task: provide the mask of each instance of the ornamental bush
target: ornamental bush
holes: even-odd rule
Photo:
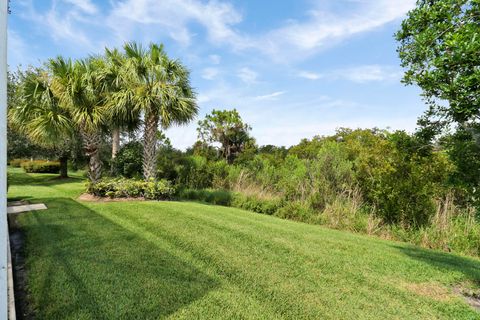
[[[87,186],[87,193],[100,197],[119,198],[144,198],[150,200],[168,200],[172,198],[175,193],[175,189],[168,180],[148,181],[120,178],[113,179],[109,178],[105,178],[96,183],[89,182]]]

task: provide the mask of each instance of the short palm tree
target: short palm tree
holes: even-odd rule
[[[34,142],[51,150],[58,155],[60,166],[60,178],[68,178],[67,163],[70,152],[71,142],[73,138],[74,128],[69,112],[60,105],[58,98],[54,95],[51,85],[51,79],[46,71],[41,69],[27,71],[23,76],[19,88],[19,104],[9,109],[9,121],[12,125],[25,134]]]
[[[146,180],[156,178],[156,164],[157,156],[156,151],[158,127],[167,128],[174,124],[185,124],[192,120],[196,115],[198,111],[194,93],[189,81],[189,71],[177,60],[173,60],[168,57],[161,45],[152,44],[145,50],[142,46],[135,43],[127,43],[124,47],[126,60],[122,70],[120,90],[112,95],[113,108],[124,108],[130,104],[132,109],[143,114],[144,119],[143,156],[143,173]]]
[[[102,163],[100,158],[99,149],[101,142],[102,129],[106,120],[106,110],[103,92],[105,92],[106,86],[105,81],[102,81],[100,76],[103,65],[102,59],[98,58],[91,58],[84,60],[73,61],[60,57],[49,60],[49,68],[52,74],[52,90],[55,96],[57,96],[61,105],[68,110],[71,116],[71,120],[78,130],[82,138],[83,146],[85,153],[89,158],[89,166],[88,175],[91,182],[95,183],[101,178],[102,168]]]

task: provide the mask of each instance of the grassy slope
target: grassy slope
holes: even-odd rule
[[[49,180],[50,175],[27,175],[12,169],[13,176],[10,197],[30,197],[32,202],[45,202],[50,210],[24,214],[19,220],[27,234],[27,272],[32,303],[39,319],[155,319],[159,318],[186,319],[234,318],[239,319],[336,319],[362,318],[433,319],[437,318],[480,319],[479,315],[450,289],[459,282],[480,282],[480,260],[419,249],[415,247],[288,221],[235,209],[191,203],[171,202],[87,203],[74,200],[82,192],[83,182],[79,179],[66,182]]]

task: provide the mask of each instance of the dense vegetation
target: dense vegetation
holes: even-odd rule
[[[99,203],[78,201],[76,197],[84,191],[84,180],[76,173],[69,179],[60,180],[49,174],[24,174],[21,169],[11,169],[12,184],[8,194],[11,199],[30,197],[31,202],[44,202],[49,210],[26,213],[18,217],[17,226],[25,232],[29,298],[35,319],[241,319],[377,319],[387,317],[403,319],[476,319],[479,314],[468,305],[462,294],[478,294],[479,260],[415,247],[407,245],[280,219],[236,209],[183,202],[140,201]]]

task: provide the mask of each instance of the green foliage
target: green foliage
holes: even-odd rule
[[[376,213],[388,223],[399,223],[407,227],[416,227],[426,224],[435,211],[434,206],[435,197],[440,197],[446,184],[452,166],[447,157],[440,152],[428,152],[428,146],[422,146],[414,137],[402,132],[391,133],[373,130],[356,130],[349,133],[343,133],[344,144],[354,164],[355,178],[366,201],[376,208]]]
[[[150,200],[167,200],[172,198],[175,193],[175,189],[171,184],[171,183],[165,180],[153,181],[154,180],[148,181],[122,178],[110,179],[105,179],[105,178],[95,183],[89,182],[87,186],[87,192],[98,197],[123,198],[144,198]]]
[[[260,198],[255,195],[245,195],[241,193],[234,193],[232,202],[232,206],[259,213],[263,214],[272,215],[276,214],[277,210],[278,210],[282,207],[283,203],[281,199],[266,199]]]
[[[182,189],[178,194],[179,199],[199,201],[212,204],[226,206],[231,206],[232,202],[233,194],[229,191],[224,190],[208,189]]]
[[[455,165],[455,169],[452,173],[450,179],[450,183],[456,192],[457,200],[461,200],[463,205],[473,205],[480,210],[480,146],[478,138],[479,132],[478,126],[460,126],[455,133],[445,136],[441,141],[441,145],[446,151],[449,157]]]
[[[240,193],[217,189],[183,189],[178,194],[178,198],[186,200],[193,200],[218,205],[235,207],[263,214],[272,215],[276,213],[278,209],[282,207],[282,201],[279,199],[262,199],[253,195],[244,195]]]
[[[228,163],[232,163],[245,148],[254,149],[254,144],[249,134],[251,128],[248,124],[244,123],[237,110],[233,109],[234,110],[214,110],[206,116],[204,120],[198,122],[198,129],[197,129],[200,140],[205,143],[210,143],[215,142],[220,143],[222,147],[221,150],[223,156]]]
[[[141,143],[136,141],[133,141],[122,146],[113,162],[114,171],[123,176],[127,178],[141,177],[142,173],[142,161],[143,147]]]
[[[21,165],[25,172],[30,173],[59,173],[60,169],[60,164],[61,163],[57,162],[42,160],[32,160],[34,161],[30,161],[22,162]]]
[[[478,38],[480,31],[480,2],[473,0],[420,0],[414,9],[408,13],[408,17],[403,21],[401,29],[397,32],[396,37],[399,42],[398,51],[403,67],[407,69],[404,78],[405,84],[416,84],[420,86],[427,101],[434,111],[434,115],[445,116],[456,122],[462,122],[479,117],[480,97],[478,90],[480,83],[480,54],[480,42]],[[448,108],[441,101],[448,101]]]
[[[184,187],[188,188],[192,188],[199,189],[208,188],[212,186],[213,177],[210,166],[206,158],[199,156],[188,156],[179,160],[177,167],[178,176],[177,179],[177,183]]]

